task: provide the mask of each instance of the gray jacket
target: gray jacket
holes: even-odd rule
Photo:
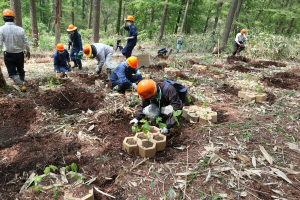
[[[93,43],[95,44],[91,44],[96,48],[97,53],[95,57],[95,58],[98,62],[97,64],[100,69],[104,64],[106,59],[106,58],[108,54],[113,54],[114,52],[113,47],[100,43]]]

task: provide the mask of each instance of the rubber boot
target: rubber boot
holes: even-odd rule
[[[24,82],[25,80],[25,73],[23,76],[19,76],[22,81]]]
[[[107,68],[107,79],[105,80],[110,81],[110,79],[112,71],[110,68]]]
[[[78,69],[81,70],[82,70],[82,63],[80,63],[82,62],[78,63]]]
[[[16,85],[17,85],[21,92],[26,92],[26,88],[23,83],[23,82],[19,76],[17,75],[16,75],[12,77],[13,80]]]

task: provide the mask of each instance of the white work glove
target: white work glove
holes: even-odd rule
[[[128,38],[127,36],[126,38],[123,39],[127,41],[128,39]]]
[[[158,106],[155,104],[154,103],[150,104],[151,105],[145,107],[142,112],[144,113],[142,114],[144,114],[151,117],[155,117],[160,115],[160,111]]]
[[[142,73],[138,70],[136,74],[136,75],[140,75]]]
[[[137,87],[136,83],[133,83],[132,86],[132,88],[136,90],[137,88]]]
[[[160,132],[163,134],[167,134],[168,133],[168,129],[165,127],[162,129],[160,129]]]
[[[129,122],[131,123],[129,124],[135,124],[139,122],[139,120],[135,118]]]
[[[173,107],[170,105],[169,105],[165,107],[161,107],[161,113],[165,115],[168,115],[172,113],[173,111]]]

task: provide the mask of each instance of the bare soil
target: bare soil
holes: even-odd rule
[[[271,77],[263,77],[261,80],[267,83],[268,86],[272,86],[280,88],[289,89],[299,89],[300,87],[300,76],[293,73],[287,72],[280,72]]]
[[[149,141],[143,141],[142,144],[143,147],[148,148],[153,146],[153,143]]]
[[[138,143],[136,141],[132,139],[128,139],[126,142],[130,145],[134,145]]]
[[[157,135],[152,138],[157,141],[162,141],[163,139],[163,137]]]

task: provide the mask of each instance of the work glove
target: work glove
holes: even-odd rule
[[[133,83],[132,86],[132,88],[136,90],[137,88],[137,87],[136,83]]]
[[[127,36],[126,38],[123,39],[127,41],[128,39],[128,38]]]
[[[160,129],[160,132],[163,134],[167,134],[168,133],[168,129],[165,127],[162,129]]]
[[[30,52],[28,52],[27,51],[26,56],[28,59],[29,61],[30,57]]]
[[[131,120],[130,123],[131,124],[135,124],[139,122],[139,120],[135,118]]]
[[[136,75],[140,75],[142,73],[139,71],[137,71]]]
[[[170,105],[169,105],[165,107],[161,107],[161,113],[165,115],[169,115],[169,114],[173,113],[173,107]]]
[[[83,51],[79,51],[79,53],[83,54]]]

